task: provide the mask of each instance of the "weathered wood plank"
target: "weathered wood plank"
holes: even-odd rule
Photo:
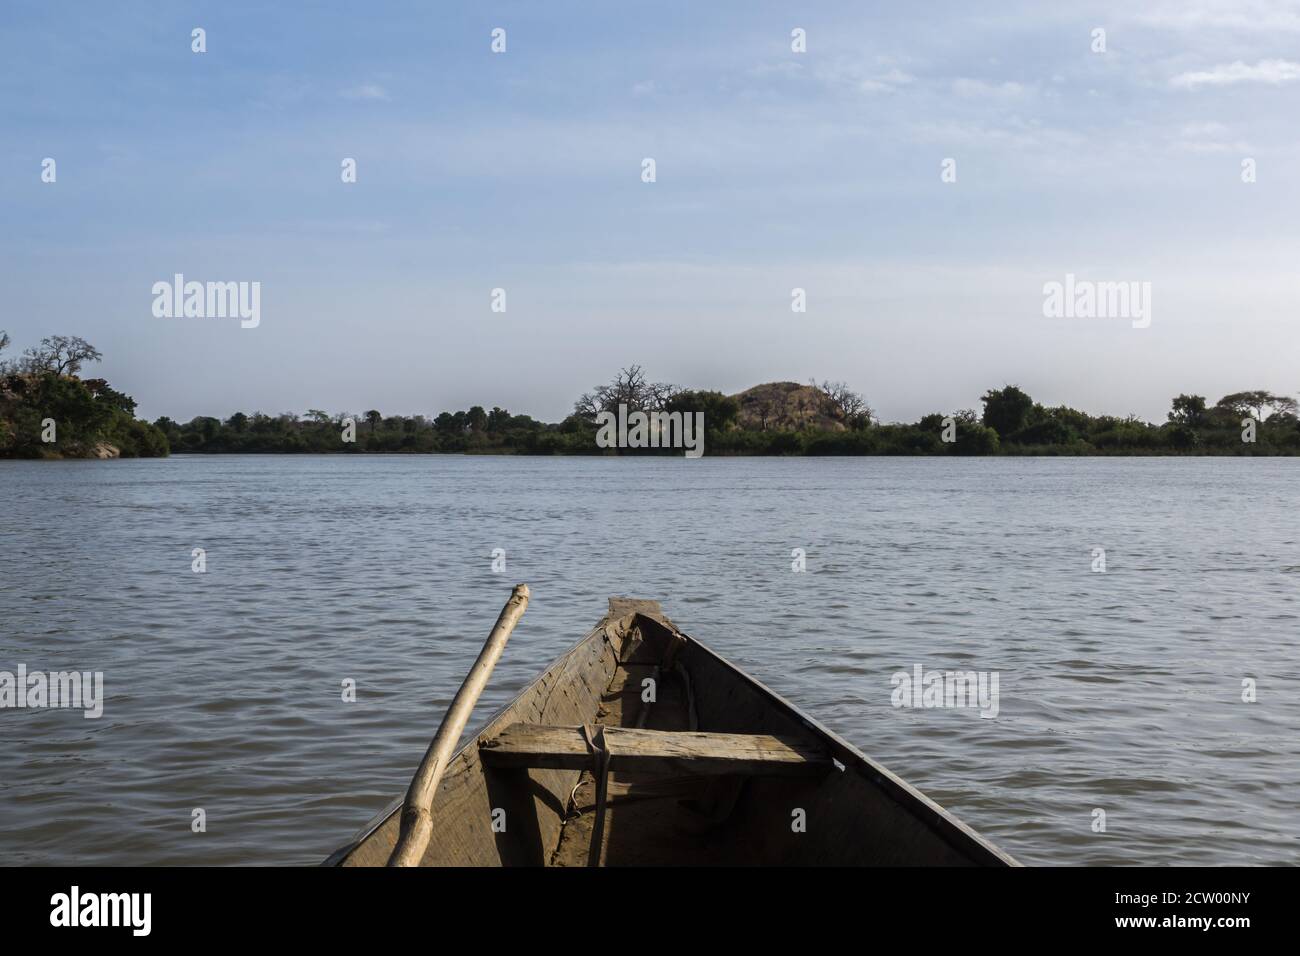
[[[422,858],[422,866],[543,865],[559,842],[564,809],[580,772],[534,769],[521,773],[496,773],[483,766],[474,740],[470,740],[449,764],[434,802],[435,834]],[[491,720],[478,736],[489,737],[510,724],[521,722],[559,723],[594,720],[604,690],[617,666],[600,624]],[[340,866],[383,866],[397,840],[400,803],[389,809],[355,844],[338,855]],[[496,808],[506,808],[511,825],[505,833],[494,832],[491,815]]]
[[[826,773],[832,766],[829,755],[818,746],[800,738],[765,735],[662,731],[608,726],[604,728],[605,743],[610,753],[610,770],[697,775],[727,774],[811,776]],[[499,734],[480,743],[480,757],[487,766],[582,770],[592,766],[592,758],[580,727],[516,723],[503,729]]]
[[[613,596],[608,599],[608,610],[607,619],[617,619],[633,613],[639,613],[659,616],[663,614],[660,602],[655,600],[641,599]]]

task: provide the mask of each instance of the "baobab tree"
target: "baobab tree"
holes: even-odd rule
[[[670,384],[649,382],[641,366],[633,365],[621,370],[611,383],[597,386],[593,391],[582,395],[575,404],[574,410],[577,415],[593,421],[600,411],[616,411],[620,404],[627,406],[628,410],[659,410],[680,391],[679,387]]]

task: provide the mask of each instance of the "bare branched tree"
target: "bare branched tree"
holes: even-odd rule
[[[626,405],[629,410],[657,410],[662,408],[670,399],[681,391],[679,387],[666,383],[653,383],[648,381],[642,367],[638,365],[633,365],[621,370],[611,383],[597,386],[579,398],[574,407],[575,414],[593,420],[600,411],[616,411],[620,404]]]
[[[22,363],[24,370],[31,372],[52,372],[58,375],[77,375],[85,362],[96,362],[102,360],[102,354],[85,340],[78,336],[65,336],[57,335],[44,338],[39,347],[26,350]]]
[[[828,411],[832,416],[842,418],[846,424],[855,427],[870,424],[876,416],[862,396],[850,389],[847,383],[824,381],[819,386],[824,395]]]

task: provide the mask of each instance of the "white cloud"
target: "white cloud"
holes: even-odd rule
[[[1218,65],[1207,71],[1186,72],[1172,77],[1169,83],[1172,87],[1192,90],[1207,86],[1225,86],[1245,82],[1277,85],[1300,78],[1300,63],[1279,59],[1261,60],[1252,66],[1240,61]]]
[[[1227,152],[1248,153],[1252,151],[1250,144],[1240,139],[1232,139],[1230,128],[1219,122],[1208,121],[1184,124],[1175,143],[1178,148],[1186,151],[1198,153],[1223,153]]]
[[[1026,88],[1018,83],[1009,81],[998,84],[990,83],[981,80],[965,78],[959,78],[953,81],[952,88],[954,93],[965,98],[1013,98],[1021,96],[1026,92]]]
[[[386,101],[390,98],[386,89],[381,85],[374,83],[367,83],[341,91],[341,95],[346,99],[353,100]]]
[[[786,77],[793,77],[801,75],[804,69],[801,64],[792,60],[778,60],[780,61],[759,63],[748,67],[745,71],[747,75],[755,77],[765,77],[771,75],[782,75]]]
[[[884,69],[889,63],[877,61],[875,70],[867,67],[856,59],[840,57],[821,64],[815,69],[814,78],[828,88],[871,94],[890,92],[915,82],[916,77],[894,66]]]
[[[886,73],[876,76],[864,78],[859,84],[860,91],[868,93],[888,92],[911,83],[915,78],[911,75],[897,69],[892,69]]]

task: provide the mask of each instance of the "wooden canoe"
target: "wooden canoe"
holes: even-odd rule
[[[450,761],[432,804],[434,834],[420,861],[423,866],[719,865],[1017,865],[1014,860],[915,789],[673,625],[654,601],[610,598],[608,614],[587,635],[484,726]],[[399,828],[400,798],[348,843],[329,856],[324,865],[383,866],[390,857]]]

